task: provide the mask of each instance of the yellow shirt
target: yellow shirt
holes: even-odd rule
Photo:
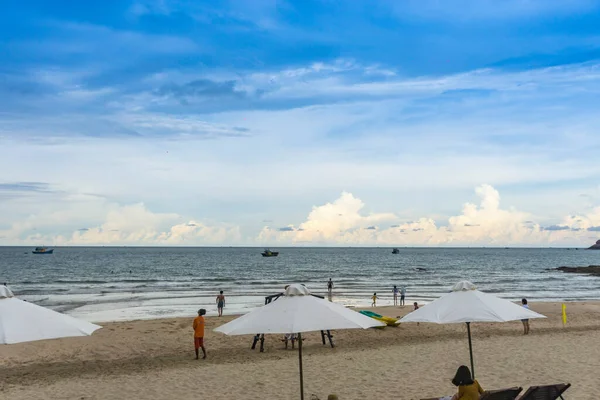
[[[469,385],[461,386],[458,387],[458,400],[479,400],[480,396],[484,391],[477,381],[476,379],[473,384]]]
[[[374,302],[375,302],[377,298],[377,296],[372,296],[373,303]]]
[[[194,333],[194,337],[199,338],[203,338],[204,336],[205,320],[203,316],[199,316],[194,319],[193,324]]]

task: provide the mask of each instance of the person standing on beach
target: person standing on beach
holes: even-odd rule
[[[332,279],[330,278],[327,284],[327,287],[329,296],[332,296],[332,292],[334,284],[333,283]]]
[[[403,286],[402,285],[400,292],[400,304],[401,306],[405,306],[405,302],[406,288]]]
[[[524,328],[524,335],[528,335],[530,330],[529,321],[529,319],[524,319],[520,321],[522,321]],[[522,306],[527,309],[529,309],[528,303],[527,299],[523,298],[521,302],[522,302]]]
[[[372,297],[372,302],[371,306],[374,307],[376,307],[376,301],[378,298],[375,292]]]
[[[398,304],[398,295],[399,291],[396,285],[394,285],[393,288],[393,298],[394,306],[397,306]]]
[[[198,317],[195,318],[193,322],[194,338],[195,351],[196,359],[197,361],[199,358],[199,350],[201,347],[203,354],[203,359],[206,359],[206,351],[204,345],[204,335],[205,321],[204,316],[206,313],[206,309],[199,309],[198,312]]]
[[[225,297],[222,290],[221,292],[220,290],[220,294],[216,297],[216,301],[218,310],[218,316],[221,317],[223,312],[223,309],[225,305]]]

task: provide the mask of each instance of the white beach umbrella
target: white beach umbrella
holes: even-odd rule
[[[91,335],[94,331],[102,327],[51,310],[16,298],[8,287],[0,285],[0,344],[7,344],[67,337]]]
[[[466,323],[467,327],[472,374],[475,375],[473,361],[470,322],[504,322],[527,319],[542,318],[546,317],[507,300],[476,290],[476,286],[466,280],[455,285],[451,292],[420,308],[410,313],[400,320],[399,323],[410,322],[424,322],[441,324]]]
[[[215,331],[230,335],[259,334],[298,334],[299,352],[300,385],[301,399],[304,399],[303,386],[302,353],[302,340],[301,333],[313,331],[345,329],[366,329],[372,327],[385,326],[385,324],[342,306],[311,295],[308,289],[304,285],[294,284],[288,286],[283,296],[272,302],[215,329]]]

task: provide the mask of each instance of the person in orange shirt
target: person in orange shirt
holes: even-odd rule
[[[203,359],[206,359],[206,351],[204,345],[204,335],[205,321],[204,316],[206,313],[206,309],[200,309],[198,312],[198,317],[195,318],[193,322],[194,336],[194,340],[196,359],[197,361],[199,358],[199,348],[201,348],[203,353]]]

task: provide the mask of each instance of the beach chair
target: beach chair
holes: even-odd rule
[[[518,394],[522,391],[522,387],[514,387],[512,388],[496,390],[486,391],[481,395],[480,400],[513,400],[517,399]],[[444,397],[435,397],[437,398],[420,399],[423,400],[438,400]]]
[[[533,386],[528,389],[518,400],[555,400],[559,399],[564,400],[562,394],[572,385],[568,383],[566,384],[559,384],[540,386]]]
[[[514,388],[502,389],[498,390],[486,391],[481,395],[480,400],[515,400],[519,394],[523,389],[520,387],[512,387]]]

